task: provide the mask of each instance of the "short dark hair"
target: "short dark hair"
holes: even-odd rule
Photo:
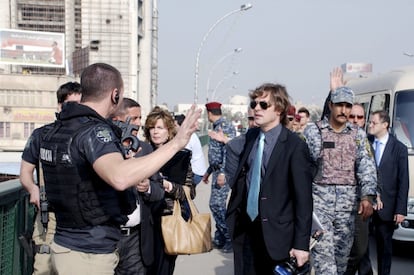
[[[121,74],[118,69],[108,64],[104,63],[96,63],[91,65],[90,65],[84,69],[81,75],[81,80],[80,80],[82,92],[82,102],[90,100],[100,100],[104,98],[111,91],[115,89],[123,90],[123,82]]]
[[[123,116],[127,114],[127,110],[130,108],[136,107],[140,108],[141,106],[138,102],[130,98],[123,98],[123,99],[117,108],[114,114],[113,113],[113,117],[118,116]]]
[[[180,114],[178,115],[174,115],[174,119],[177,123],[180,127],[181,126],[185,118],[185,115],[184,114]]]
[[[60,103],[64,103],[68,96],[75,93],[81,94],[81,85],[77,82],[68,82],[60,86],[56,93],[57,97],[57,102]]]
[[[212,109],[207,111],[210,112],[214,115],[219,116],[223,115],[222,114],[222,112],[221,108],[219,109]]]
[[[381,122],[383,122],[387,123],[387,130],[390,126],[390,117],[387,111],[383,110],[378,110],[373,112],[372,111],[371,116],[374,115],[378,115]]]
[[[302,107],[298,109],[297,113],[305,113],[307,117],[310,117],[310,113],[308,109],[304,107]]]

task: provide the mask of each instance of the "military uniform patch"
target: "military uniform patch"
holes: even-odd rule
[[[98,141],[102,142],[103,143],[107,143],[112,141],[113,140],[112,137],[111,132],[108,128],[102,127],[97,127],[95,130],[95,135]]]

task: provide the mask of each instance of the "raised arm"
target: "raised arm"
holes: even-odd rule
[[[198,118],[200,117],[201,111],[200,109],[195,110],[195,106],[193,106],[188,112],[184,121],[173,139],[152,153],[142,157],[124,160],[122,154],[118,153],[112,153],[106,154],[98,158],[93,164],[94,169],[103,180],[118,190],[124,190],[129,187],[137,184],[155,173],[171,158],[180,150],[185,147],[189,140],[192,133],[196,131]]]

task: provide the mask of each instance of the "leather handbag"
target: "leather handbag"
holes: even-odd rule
[[[212,250],[211,235],[211,218],[210,213],[199,213],[194,203],[190,197],[190,188],[183,186],[190,209],[191,215],[187,222],[182,216],[181,212],[181,208],[179,200],[174,201],[173,215],[162,216],[162,233],[165,245],[165,253],[171,255],[180,255],[204,253]]]

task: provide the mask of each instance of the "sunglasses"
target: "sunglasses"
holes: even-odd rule
[[[365,117],[362,115],[358,115],[350,114],[349,117],[350,119],[354,119],[356,117],[358,119],[362,119]]]
[[[294,121],[299,122],[302,117],[299,115],[295,115],[293,116],[287,116],[287,117],[289,120],[290,121],[296,120]]]
[[[259,103],[260,108],[264,110],[265,110],[273,105],[271,105],[271,104],[265,101],[258,101],[260,102],[255,101],[251,101],[250,104],[250,106],[253,110]]]

